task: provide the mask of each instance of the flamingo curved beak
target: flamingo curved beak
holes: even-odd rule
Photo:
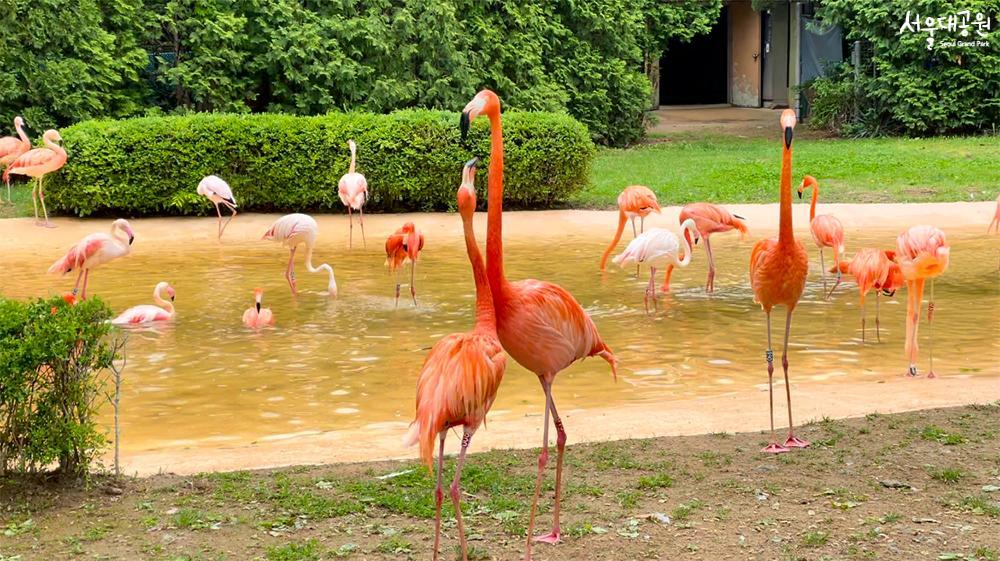
[[[801,188],[797,191],[798,197],[800,199],[804,198],[803,197],[803,192]]]
[[[261,302],[257,301],[258,302],[255,302],[256,311],[259,313],[261,309]]]
[[[786,126],[784,129],[784,140],[786,148],[790,149],[792,143],[793,135],[793,126]]]
[[[463,144],[466,142],[468,133],[470,126],[471,120],[468,111],[462,111],[460,119],[460,126],[461,140]]]

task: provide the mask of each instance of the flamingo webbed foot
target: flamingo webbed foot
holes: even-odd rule
[[[761,451],[762,453],[775,454],[785,453],[790,451],[789,449],[779,444],[775,443],[771,443],[765,447]]]
[[[930,379],[937,378],[937,376],[933,371],[929,371],[927,375],[927,378]]]
[[[557,544],[561,542],[561,535],[559,531],[554,529],[553,531],[547,534],[533,537],[532,541],[536,543],[540,543]]]
[[[805,448],[810,446],[810,443],[791,434],[790,433],[783,446],[786,448]]]

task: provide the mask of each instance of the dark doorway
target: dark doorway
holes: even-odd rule
[[[728,7],[723,7],[719,19],[708,34],[696,37],[688,43],[672,41],[661,61],[660,86],[660,103],[667,105],[702,104],[728,103],[727,83],[728,79],[727,63],[728,21]]]

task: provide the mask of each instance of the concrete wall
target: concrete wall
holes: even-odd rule
[[[729,3],[730,31],[730,88],[729,97],[731,105],[750,107],[760,107],[760,58],[761,32],[760,14],[754,11],[749,0],[735,0]]]

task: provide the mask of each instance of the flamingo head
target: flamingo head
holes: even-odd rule
[[[812,187],[816,187],[818,184],[815,178],[810,175],[805,175],[797,191],[799,198],[801,199],[803,195],[804,190]]]
[[[697,245],[700,239],[701,235],[693,219],[689,218],[682,223],[681,227],[683,231],[683,234],[689,246],[693,245]]]
[[[14,121],[15,128],[20,127],[24,127],[26,124],[24,120],[21,116],[15,116]]]
[[[133,244],[135,235],[128,221],[124,219],[118,219],[113,222],[112,226],[112,230],[121,229],[128,237],[128,244],[131,245]]]
[[[261,240],[271,240],[275,239],[275,227],[273,224],[262,236]]]
[[[781,113],[780,122],[781,126],[784,132],[784,141],[786,149],[790,149],[792,142],[794,128],[797,120],[794,110],[790,109],[786,109]]]
[[[157,296],[163,293],[171,300],[169,301],[174,301],[175,297],[175,291],[173,287],[168,283],[164,281],[160,281],[155,287],[154,292]]]
[[[43,135],[43,139],[57,144],[62,145],[62,140],[61,136],[58,131],[53,129],[48,129]]]
[[[491,90],[485,89],[479,92],[464,108],[461,116],[460,123],[461,136],[463,143],[465,140],[472,121],[481,114],[499,114],[500,110],[500,101],[498,96]]]
[[[419,233],[412,222],[408,222],[402,226],[403,240],[403,245],[402,247],[411,261],[415,262],[419,254]]]
[[[474,158],[465,164],[462,175],[462,182],[458,191],[457,198],[458,208],[463,217],[471,217],[475,210],[476,204],[475,179],[476,173],[476,166],[478,163],[478,158]]]
[[[356,144],[354,140],[348,140],[348,144],[349,148],[352,153],[356,152]]]
[[[263,288],[258,287],[254,289],[255,305],[257,312],[259,313],[261,309],[262,302]]]

